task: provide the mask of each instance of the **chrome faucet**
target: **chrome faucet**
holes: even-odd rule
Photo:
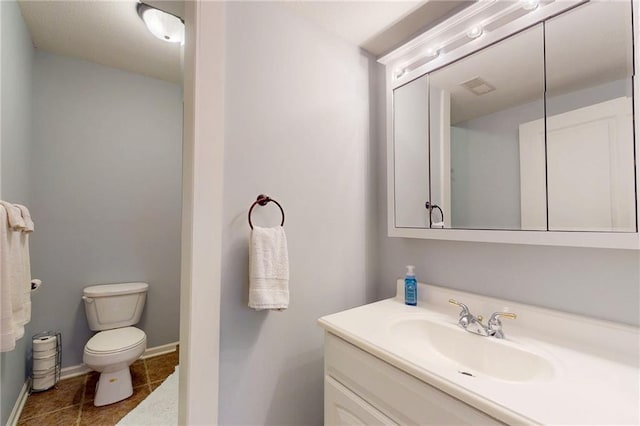
[[[515,313],[501,312],[494,312],[490,317],[486,326],[482,324],[483,318],[482,316],[474,316],[466,305],[449,298],[449,303],[459,306],[461,309],[458,322],[459,326],[469,332],[483,336],[493,336],[500,339],[504,339],[504,334],[502,330],[502,323],[499,318],[505,318],[514,319],[517,317]]]

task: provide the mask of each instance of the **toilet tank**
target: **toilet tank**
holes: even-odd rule
[[[106,330],[134,325],[139,322],[145,303],[148,284],[140,282],[127,283],[95,285],[84,288],[83,293],[83,299],[85,307],[85,311],[90,329],[94,331]]]

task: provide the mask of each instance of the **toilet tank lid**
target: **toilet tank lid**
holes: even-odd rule
[[[83,292],[84,296],[91,297],[100,297],[121,295],[145,292],[148,290],[148,284],[141,282],[134,282],[132,283],[104,284],[91,286],[84,288]]]

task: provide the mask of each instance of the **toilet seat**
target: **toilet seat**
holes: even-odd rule
[[[85,353],[97,355],[105,355],[123,352],[145,343],[146,341],[146,334],[141,330],[134,327],[126,327],[122,328],[114,329],[99,332],[88,341],[85,346]]]

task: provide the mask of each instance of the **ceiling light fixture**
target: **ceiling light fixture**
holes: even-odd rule
[[[149,31],[157,38],[167,42],[184,44],[184,23],[179,17],[150,6],[141,2],[137,4],[137,13],[144,22]]]
[[[522,0],[522,8],[529,11],[536,9],[539,5],[539,0]]]

